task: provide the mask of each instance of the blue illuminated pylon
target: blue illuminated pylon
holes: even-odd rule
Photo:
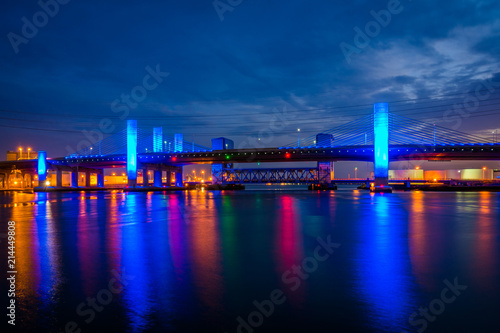
[[[127,172],[128,182],[129,186],[135,186],[137,183],[137,120],[128,120],[127,123]]]
[[[39,186],[43,186],[45,181],[46,181],[47,175],[47,155],[46,151],[39,151],[38,154],[38,174]]]
[[[164,149],[162,149],[163,141],[162,127],[157,127],[153,129],[153,152],[160,152]]]
[[[174,152],[182,152],[183,150],[183,134],[174,134]]]
[[[389,158],[389,124],[388,103],[378,103],[374,105],[374,167],[375,185],[388,185]]]

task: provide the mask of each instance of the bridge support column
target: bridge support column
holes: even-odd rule
[[[212,177],[212,184],[219,184],[223,182],[223,164],[212,164],[212,169],[211,173]]]
[[[4,189],[8,190],[10,188],[9,185],[9,179],[10,173],[5,173],[4,176],[3,180],[4,184]]]
[[[97,171],[97,187],[103,188],[104,186],[104,170],[102,169],[98,170]]]
[[[22,172],[21,171],[22,184],[21,182],[22,186],[22,190],[23,189],[27,188],[29,184],[28,184],[26,180],[27,176],[26,178],[26,173]]]
[[[56,171],[56,182],[55,187],[61,188],[62,186],[63,188],[62,183],[62,170],[58,169]]]
[[[89,171],[85,171],[85,185],[86,187],[90,187],[91,185],[91,172]]]
[[[157,187],[161,187],[162,185],[162,170],[160,169],[154,171],[154,186]]]
[[[166,175],[166,184],[167,186],[171,186],[172,174],[171,170],[167,170]]]
[[[33,174],[34,173],[31,172],[27,173],[25,179],[26,177],[26,182],[27,188],[33,188],[34,186],[33,180],[34,180]]]
[[[318,183],[323,184],[330,184],[332,179],[331,177],[332,163],[333,162],[318,162]]]
[[[73,169],[71,172],[71,176],[70,185],[71,187],[78,188],[78,173],[77,171]]]
[[[148,173],[148,169],[143,169],[143,176],[142,174],[143,180],[143,187],[145,187],[149,186],[149,180]]]
[[[179,173],[179,171],[175,172],[175,186],[179,187],[183,187],[183,181],[182,168]]]

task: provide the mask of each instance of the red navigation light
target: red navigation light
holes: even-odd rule
[[[174,163],[177,159],[178,158],[174,156],[173,158],[172,156],[172,160]]]
[[[291,156],[292,155],[288,152],[286,153],[285,154],[285,158],[290,158]]]

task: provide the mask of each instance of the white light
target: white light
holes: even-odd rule
[[[45,185],[46,183],[46,186],[48,186],[50,185],[50,181],[46,181]]]

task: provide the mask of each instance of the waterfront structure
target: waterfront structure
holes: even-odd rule
[[[5,187],[13,169],[32,178],[38,177],[38,186],[63,187],[63,174],[71,174],[68,187],[91,186],[104,187],[104,169],[113,168],[127,168],[127,185],[131,187],[137,186],[138,173],[142,176],[142,186],[170,186],[175,179],[175,186],[183,186],[182,167],[191,164],[212,164],[212,183],[227,183],[234,175],[243,173],[232,167],[234,163],[317,161],[314,182],[327,185],[334,179],[333,170],[335,161],[361,161],[374,163],[374,179],[366,180],[374,182],[376,186],[387,186],[389,177],[389,161],[427,160],[500,160],[500,144],[488,142],[482,138],[390,114],[387,103],[376,103],[374,107],[374,113],[370,115],[301,140],[301,146],[290,145],[273,148],[257,148],[235,149],[233,141],[223,137],[214,139],[212,149],[182,140],[184,135],[165,136],[160,128],[155,128],[152,133],[139,128],[136,120],[128,120],[126,131],[117,133],[118,137],[124,137],[124,146],[109,145],[110,138],[105,139],[95,144],[96,149],[89,148],[69,156],[58,158],[47,158],[46,152],[39,152],[38,160],[21,160],[0,162],[0,178]],[[291,172],[298,177],[294,182],[300,180],[299,172]],[[100,151],[102,154],[88,154],[93,151]],[[278,168],[276,172],[284,172],[285,168]],[[167,149],[173,143],[174,151]],[[262,177],[262,182],[266,181],[266,177]],[[309,176],[307,183],[312,181]]]

